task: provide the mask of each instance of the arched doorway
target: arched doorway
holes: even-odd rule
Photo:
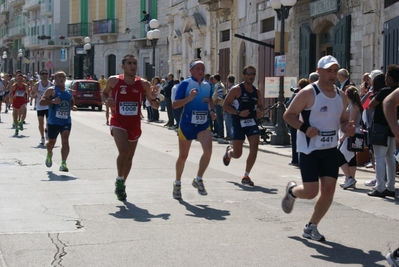
[[[333,32],[334,26],[332,25],[327,25],[321,33],[320,36],[319,40],[320,40],[320,58],[327,55],[333,55]]]
[[[116,56],[113,54],[112,54],[108,56],[107,65],[108,72],[107,77],[109,77],[113,75],[116,75]]]

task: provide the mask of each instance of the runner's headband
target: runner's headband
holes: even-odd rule
[[[196,61],[195,61],[190,64],[190,69],[192,69],[195,65],[199,64],[203,64],[204,66],[204,62],[200,60]]]

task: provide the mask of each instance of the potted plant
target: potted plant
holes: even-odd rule
[[[54,45],[54,41],[53,40],[49,40],[48,43],[48,45]]]

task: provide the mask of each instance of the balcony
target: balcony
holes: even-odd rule
[[[100,38],[105,40],[113,36],[115,37],[118,33],[118,19],[105,19],[103,20],[93,21],[93,35],[101,36],[100,37]]]
[[[26,34],[25,27],[23,25],[19,25],[21,26],[11,27],[10,26],[8,35],[10,38],[15,38],[24,37]]]
[[[4,2],[0,4],[0,14],[7,14],[9,11],[9,9],[7,1],[4,1]]]
[[[38,9],[41,7],[41,0],[25,0],[25,4],[23,8],[23,13],[26,14],[33,10]]]
[[[67,33],[68,39],[73,40],[75,40],[79,41],[79,39],[83,40],[83,38],[87,36],[91,36],[91,23],[77,23],[73,24],[68,24],[68,31]]]
[[[43,16],[51,17],[53,14],[53,1],[51,0],[40,0],[41,4],[40,15]]]
[[[9,2],[9,7],[15,7],[25,4],[25,0],[11,0],[7,1]]]
[[[231,9],[233,5],[232,1],[230,0],[198,0],[198,3],[201,5],[209,5],[210,11],[217,11],[221,9]]]
[[[40,47],[40,43],[38,37],[38,35],[33,35],[31,36],[25,36],[24,39],[24,47],[32,49],[32,48],[36,48]]]

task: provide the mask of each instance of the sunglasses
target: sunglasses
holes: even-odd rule
[[[250,76],[256,76],[256,73],[246,72],[245,75]]]
[[[40,73],[40,75],[48,75],[48,73]]]

